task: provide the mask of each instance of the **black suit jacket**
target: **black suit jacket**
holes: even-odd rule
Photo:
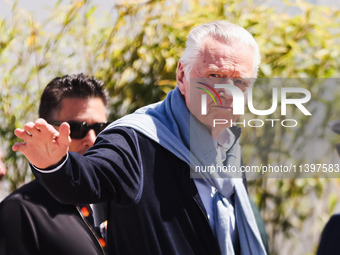
[[[62,255],[102,255],[104,252],[99,243],[95,232],[81,216],[75,205],[64,205],[55,200],[38,182],[34,181],[25,185],[6,198],[0,205],[0,255]]]

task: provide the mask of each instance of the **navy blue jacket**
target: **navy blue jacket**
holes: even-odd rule
[[[33,170],[38,181],[44,185],[61,203],[92,203],[110,200],[109,211],[107,246],[109,254],[207,254],[211,255],[220,254],[219,246],[208,221],[203,203],[200,198],[194,182],[190,177],[190,169],[188,165],[158,144],[132,129],[123,127],[104,131],[99,135],[95,144],[84,156],[71,152],[68,159],[59,171],[47,174]]]
[[[339,245],[340,241],[340,234],[339,236],[340,228],[340,214],[334,214],[327,223],[322,233],[317,253],[317,255],[330,255],[334,254],[335,255],[340,253],[340,249]]]

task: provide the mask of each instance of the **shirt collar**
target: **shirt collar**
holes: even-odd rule
[[[214,144],[217,151],[221,158],[222,162],[226,159],[226,154],[234,144],[235,142],[239,137],[241,133],[241,128],[240,128],[236,126],[232,126],[234,127],[228,128],[222,131],[217,141],[215,140],[214,139]]]

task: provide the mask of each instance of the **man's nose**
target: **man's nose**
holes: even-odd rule
[[[89,147],[93,146],[97,136],[96,135],[94,130],[92,128],[83,139],[83,145],[87,147]]]
[[[231,87],[234,88],[233,80],[228,78],[225,78],[219,82],[217,89],[215,84],[215,89],[220,97],[220,98],[224,98],[226,100],[232,100],[233,98],[232,92],[230,88],[227,87]],[[224,85],[226,86],[223,86]]]

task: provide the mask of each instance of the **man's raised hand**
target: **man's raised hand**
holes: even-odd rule
[[[18,151],[22,152],[29,161],[35,166],[39,168],[43,169],[56,164],[67,154],[71,140],[70,136],[70,128],[69,124],[65,122],[61,124],[59,128],[59,132],[51,125],[46,122],[45,120],[40,118],[34,122],[30,122],[25,125],[23,130],[19,128],[14,131],[15,136],[25,141],[21,143],[15,143],[12,148],[14,151]]]

